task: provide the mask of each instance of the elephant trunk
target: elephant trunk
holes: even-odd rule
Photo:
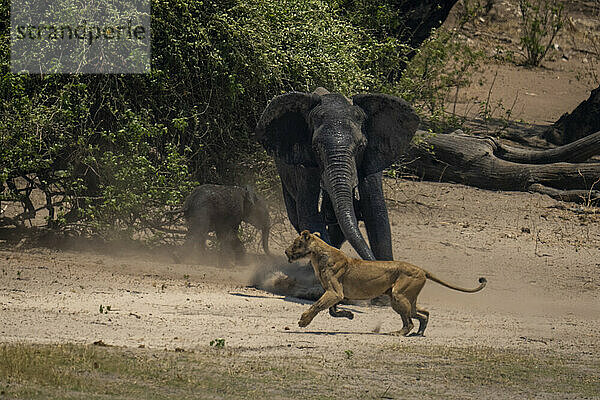
[[[324,169],[323,178],[324,185],[331,199],[336,217],[344,236],[361,257],[366,260],[375,260],[374,255],[365,240],[358,227],[358,222],[355,214],[353,198],[353,189],[356,185],[357,178],[355,162],[352,154],[338,154],[328,158]]]

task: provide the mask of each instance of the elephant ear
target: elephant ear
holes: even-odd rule
[[[285,163],[293,165],[318,166],[312,148],[312,136],[306,118],[311,109],[321,102],[320,95],[298,92],[292,92],[275,97],[271,100],[263,112],[256,129],[256,137],[270,155],[280,159]]]
[[[367,145],[364,151],[359,173],[364,176],[379,172],[388,167],[406,151],[420,123],[420,119],[409,104],[398,97],[382,94],[361,94],[352,96],[353,104],[361,107],[366,114],[366,119],[363,125],[363,131],[367,139]]]
[[[244,202],[248,205],[253,207],[257,200],[257,196],[254,190],[250,185],[246,185],[245,187],[244,185]]]
[[[257,196],[254,191],[252,187],[248,186],[244,186],[243,205],[243,214],[245,215],[249,215],[251,210],[255,207],[257,200]]]

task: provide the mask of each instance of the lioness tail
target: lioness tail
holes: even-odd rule
[[[425,271],[427,279],[431,280],[448,288],[459,291],[463,292],[472,293],[477,292],[481,290],[485,287],[487,282],[486,278],[480,276],[479,281],[480,285],[478,287],[471,289],[463,288],[447,283],[436,277],[429,272]]]

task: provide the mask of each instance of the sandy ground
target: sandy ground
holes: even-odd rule
[[[532,68],[519,66],[524,60],[524,50],[520,42],[521,30],[517,1],[511,0],[496,0],[490,13],[477,18],[463,27],[460,34],[472,48],[482,51],[486,57],[480,71],[475,73],[469,86],[451,94],[448,100],[448,109],[460,116],[481,117],[483,107],[487,117],[525,122],[529,124],[550,125],[566,112],[570,112],[581,102],[588,98],[591,91],[600,84],[600,3],[578,0],[564,2],[566,19],[564,27],[558,34],[540,67]],[[461,10],[459,2],[444,25],[448,30],[455,27]]]
[[[432,312],[425,338],[398,338],[374,333],[399,329],[401,321],[389,307],[376,307],[363,304],[345,306],[357,313],[354,320],[334,319],[323,313],[306,329],[297,328],[297,319],[310,302],[290,296],[278,295],[252,287],[265,270],[289,269],[284,257],[268,258],[252,254],[249,265],[227,266],[176,264],[168,257],[124,251],[98,252],[35,248],[19,251],[4,249],[0,254],[0,342],[89,343],[100,340],[107,344],[132,347],[193,349],[223,337],[228,346],[271,352],[311,349],[316,352],[407,342],[423,345],[486,346],[496,348],[547,349],[587,358],[599,354],[600,314],[600,240],[599,215],[561,209],[570,206],[537,194],[519,193],[499,193],[446,184],[389,181],[387,189],[391,211],[395,257],[415,263],[450,281],[463,286],[475,286],[478,276],[488,277],[489,285],[477,295],[453,292],[434,283],[428,283],[420,296],[420,304]]]

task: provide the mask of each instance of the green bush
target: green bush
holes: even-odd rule
[[[144,75],[16,75],[9,72],[9,9],[6,1],[0,5],[0,181],[1,201],[17,201],[23,205],[23,213],[8,222],[16,224],[33,217],[43,207],[49,211],[49,224],[62,227],[77,222],[95,232],[113,230],[123,231],[129,235],[148,229],[154,230],[169,222],[161,216],[167,206],[179,203],[196,182],[233,183],[253,182],[264,166],[265,157],[259,145],[251,138],[256,122],[268,100],[275,95],[292,90],[311,90],[318,86],[345,93],[375,90],[381,87],[381,67],[392,46],[375,40],[361,28],[342,18],[338,9],[326,1],[248,0],[217,2],[193,0],[152,0],[152,72]],[[42,190],[46,202],[39,204],[32,200],[32,192]]]
[[[400,22],[401,8],[389,6],[384,1],[352,3],[347,1],[243,0],[208,1],[192,0],[152,0],[152,72],[144,75],[14,75],[9,70],[9,2],[0,3],[0,200],[21,203],[24,212],[13,218],[0,218],[0,224],[18,224],[32,218],[42,209],[48,210],[48,225],[98,233],[114,232],[151,239],[171,222],[164,210],[176,207],[196,183],[255,184],[264,192],[278,183],[271,161],[251,135],[264,107],[273,96],[293,90],[310,91],[319,86],[346,94],[375,91],[402,95],[441,122],[444,118],[443,99],[451,88],[460,88],[476,57],[442,30],[417,53]],[[36,191],[41,191],[43,201],[34,200]],[[407,61],[416,54],[403,74]]]
[[[524,64],[530,66],[539,66],[542,61],[553,44],[555,37],[562,28],[564,24],[564,18],[563,14],[564,6],[562,2],[555,0],[519,0],[519,6],[521,13],[521,33],[520,42],[524,49],[525,55],[525,59]]]
[[[473,73],[477,70],[484,55],[482,51],[473,51],[455,32],[440,28],[417,50],[416,54],[403,72],[396,87],[396,93],[415,106],[420,113],[426,116],[430,126],[436,133],[456,129],[463,121],[445,108],[451,98],[457,98],[459,90],[469,85],[471,81]]]

